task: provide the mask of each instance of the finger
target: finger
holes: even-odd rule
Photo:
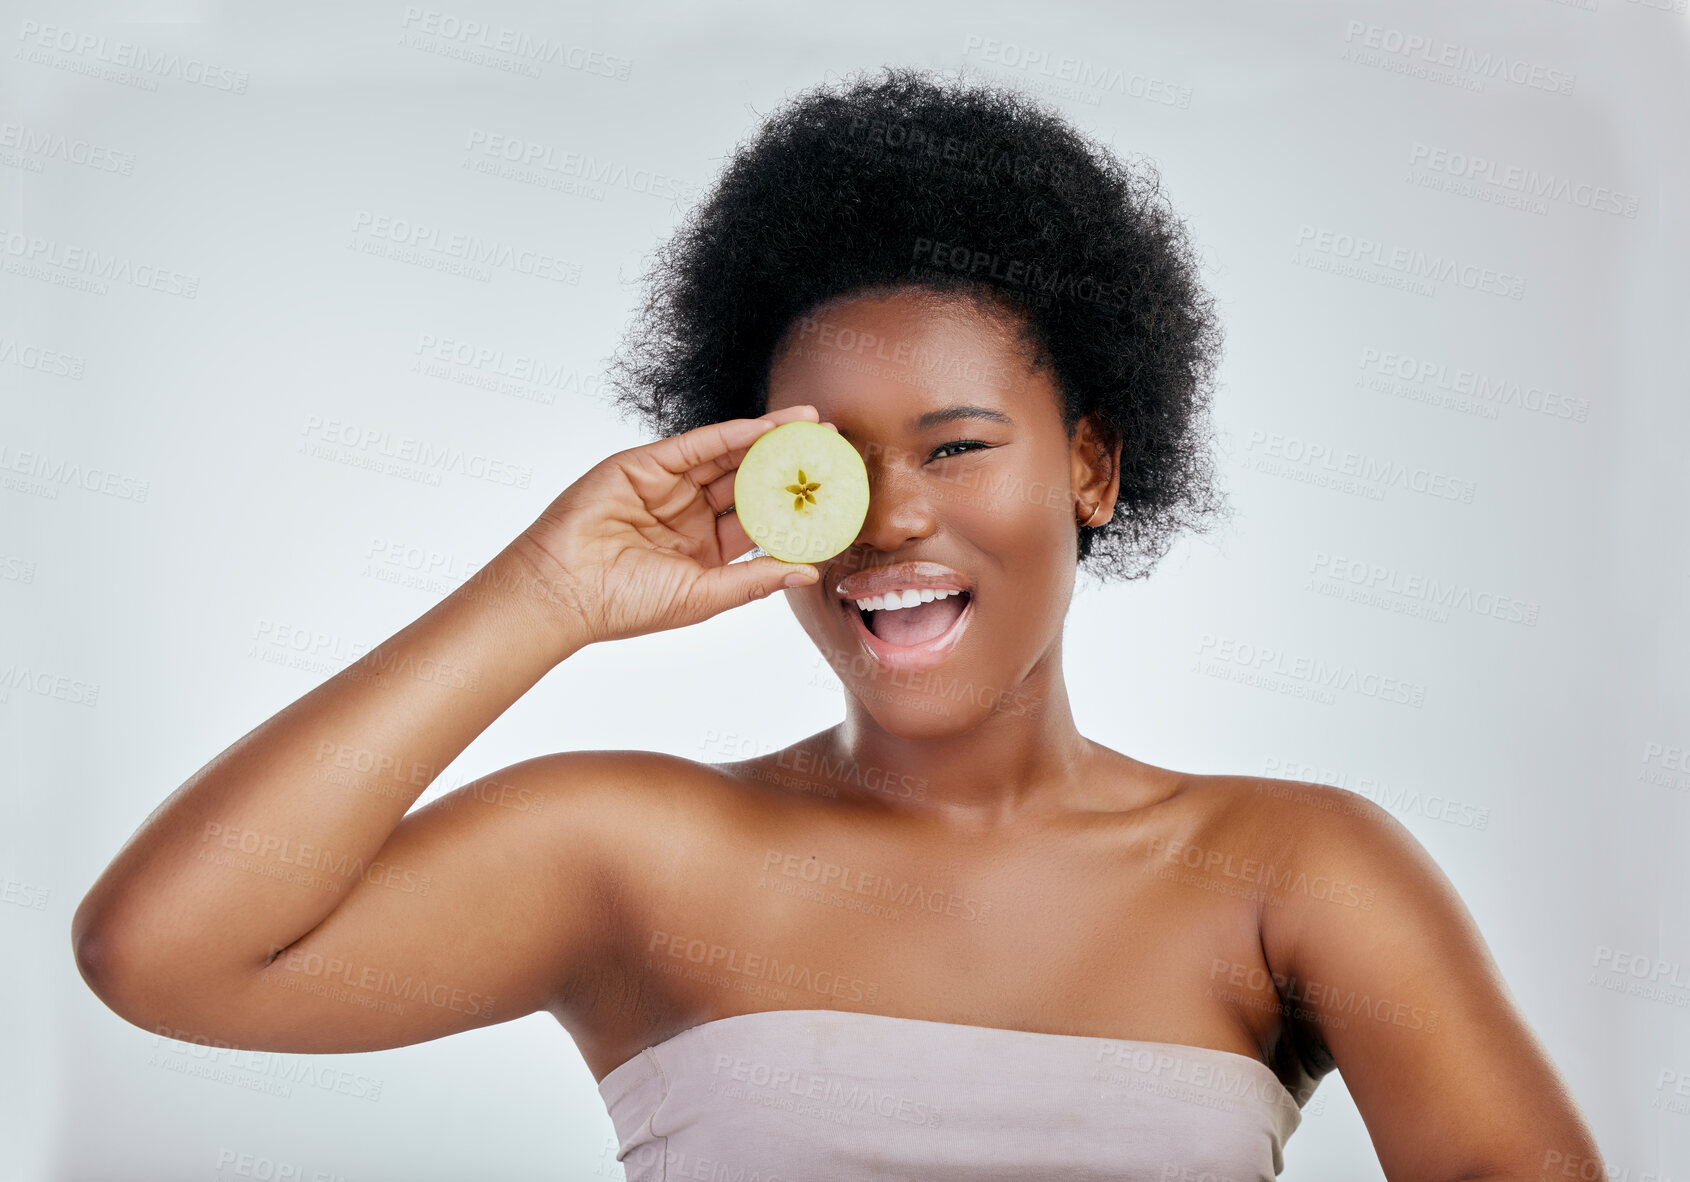
[[[698,485],[713,485],[724,475],[730,477],[735,473],[752,445],[769,430],[789,422],[804,420],[814,422],[816,418],[815,407],[805,404],[800,406],[783,408],[747,422],[766,424],[750,441],[717,458],[712,464],[706,465],[687,474],[688,478]],[[720,507],[725,508],[731,503],[731,498]]]
[[[756,544],[749,538],[732,503],[733,496],[734,474],[728,473],[713,482],[705,491],[705,496],[715,516],[714,522],[718,549],[725,560],[732,560],[750,551]]]
[[[719,515],[734,507],[734,490],[737,471],[722,474],[703,488],[703,496],[712,513]]]
[[[672,476],[686,478],[696,486],[706,486],[727,471],[731,471],[758,437],[777,426],[802,419],[816,421],[820,418],[814,406],[805,404],[776,410],[759,418],[735,419],[706,425],[651,443],[637,450],[642,460],[648,460]]]
[[[783,589],[785,580],[797,574],[812,583],[820,577],[819,569],[810,564],[794,564],[763,556],[741,563],[734,563],[709,569],[700,576],[694,592],[712,614],[761,598]]]

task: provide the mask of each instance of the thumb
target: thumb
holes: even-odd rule
[[[704,576],[706,598],[718,611],[766,597],[784,588],[788,579],[802,580],[795,585],[809,585],[819,580],[821,571],[812,564],[786,562],[766,555],[743,562],[727,564],[713,569]]]

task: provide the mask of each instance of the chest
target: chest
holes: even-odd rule
[[[1280,1035],[1278,999],[1261,952],[1255,902],[1248,893],[1191,873],[1170,852],[1189,848],[1177,819],[1165,828],[1100,823],[1029,830],[1009,838],[947,841],[910,835],[885,825],[796,821],[776,814],[714,832],[665,839],[650,852],[641,886],[628,894],[621,947],[601,983],[592,1039],[576,1038],[597,1074],[688,1027],[728,1015],[775,1009],[837,1009],[1008,1029],[1194,1045],[1261,1058]]]

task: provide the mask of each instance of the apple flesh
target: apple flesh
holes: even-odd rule
[[[734,486],[735,512],[748,537],[770,556],[791,563],[817,563],[839,554],[854,542],[865,519],[870,497],[867,470],[857,450],[834,430],[806,420],[798,420],[770,429],[753,442],[736,471]]]

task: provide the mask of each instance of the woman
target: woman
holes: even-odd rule
[[[126,1020],[173,1037],[298,1053],[392,1048],[547,1010],[569,1031],[600,1085],[630,1178],[1270,1178],[1317,1080],[1341,1067],[1392,1181],[1535,1177],[1547,1162],[1600,1162],[1590,1133],[1448,880],[1401,825],[1365,799],[1321,785],[1175,772],[1102,747],[1075,730],[1061,673],[1061,639],[1078,562],[1126,579],[1145,575],[1177,534],[1219,514],[1203,427],[1219,336],[1179,224],[1147,181],[1022,97],[897,71],[804,95],[775,114],[659,259],[652,298],[616,373],[623,400],[663,437],[594,466],[463,587],[369,654],[233,744],[159,807],[89,891],[72,925],[78,963],[94,992]],[[432,778],[537,680],[584,646],[692,624],[779,589],[846,689],[844,721],[765,757],[713,765],[642,751],[573,751],[522,761],[407,813]],[[814,567],[754,555],[731,504],[735,469],[758,435],[797,418],[829,424],[864,456],[872,502],[853,545]]]

